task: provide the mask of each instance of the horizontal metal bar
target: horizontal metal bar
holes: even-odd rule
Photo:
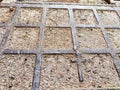
[[[21,50],[9,49],[5,49],[3,52],[3,54],[36,54],[39,53],[35,50]],[[78,51],[84,53],[89,54],[107,54],[111,52],[111,50],[109,49],[104,49],[100,48],[102,49],[81,49]],[[43,50],[42,53],[45,54],[75,54],[75,51],[73,50]],[[120,49],[116,49],[114,50],[116,53],[120,53]]]
[[[89,54],[107,54],[111,52],[111,50],[107,48],[105,49],[106,48],[103,48],[99,49],[80,49],[79,52]],[[41,53],[46,54],[75,54],[76,52],[72,50],[43,50],[43,52]]]
[[[45,27],[58,28],[70,28],[70,25],[60,25],[54,26],[50,25],[52,26],[48,25],[45,25]]]
[[[106,48],[107,49],[104,49],[100,48],[102,49],[80,49],[79,51],[83,53],[92,54],[106,54],[110,53],[111,50]]]
[[[75,26],[75,27],[80,28],[100,28],[100,26],[98,25],[88,25],[82,24],[78,24],[76,25]]]
[[[42,53],[45,54],[73,54],[76,53],[72,50],[43,50]]]
[[[100,28],[100,26],[98,25],[86,25],[82,24],[78,24],[74,26],[77,28]],[[25,24],[16,24],[15,27],[29,27],[38,28],[42,25],[41,24],[37,25]],[[57,28],[70,28],[70,26],[68,25],[64,25],[52,26],[46,25],[46,27]],[[107,29],[120,29],[120,26],[113,26],[105,25],[104,28]],[[7,24],[0,24],[0,28],[1,27],[7,26]]]
[[[120,29],[120,26],[115,26],[111,25],[113,26],[107,25],[105,25],[104,28],[109,29]]]
[[[34,50],[17,50],[5,49],[3,52],[3,54],[35,54],[38,53]]]
[[[95,8],[99,10],[116,10],[114,9],[119,10],[120,10],[120,8],[118,7],[114,7],[116,6],[111,7],[111,5],[108,5],[108,7],[105,3],[105,5],[98,6],[100,5],[89,6],[91,5],[87,6],[86,6],[78,4],[56,4],[58,3],[55,4],[47,3],[43,2],[45,3],[33,4],[23,4],[25,3],[21,4],[12,4],[2,3],[1,2],[0,7],[17,7],[15,6],[24,7],[28,8],[26,7],[30,8],[28,7],[33,8],[44,8],[42,7],[51,8],[57,8],[55,9],[60,8],[58,9],[62,8],[60,9],[66,9],[64,8],[69,9],[67,8],[76,9],[91,9]]]
[[[38,28],[42,25],[40,24],[36,25],[28,24],[16,24],[15,27],[37,27],[35,28],[39,27]]]

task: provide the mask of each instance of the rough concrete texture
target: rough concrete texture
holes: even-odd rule
[[[0,90],[31,90],[32,85],[33,75],[35,60],[35,56],[33,55],[4,55],[0,61]]]
[[[18,18],[17,16],[16,23],[21,24],[40,24],[41,23],[41,19],[42,11],[40,8],[33,9],[35,8],[21,8],[19,11]]]
[[[39,34],[39,28],[14,28],[11,33],[10,35],[7,43],[6,46],[7,49],[20,49],[18,50],[23,49],[30,50],[30,49],[34,50],[32,49],[37,49],[38,45],[38,42],[39,38],[38,40]]]
[[[49,9],[47,10],[46,21],[46,25],[53,26],[65,25],[69,25],[69,17],[68,10],[62,9]]]
[[[5,28],[7,27],[0,27],[0,44],[1,42],[3,37],[7,29]]]
[[[95,17],[94,18],[94,14],[92,10],[73,10],[74,14],[75,24],[82,24],[93,25],[97,25],[98,24]]]
[[[90,48],[90,49],[94,48],[98,49],[99,48],[107,48],[107,46],[102,34],[100,29],[96,28],[97,29],[93,28],[77,28],[77,37],[79,45],[79,49],[84,48]]]
[[[4,23],[9,22],[11,21],[12,17],[14,14],[15,9],[13,8],[0,8],[0,15],[1,19],[0,17],[0,23]]]
[[[72,36],[71,29],[69,28],[45,28],[44,33],[44,47],[45,49],[60,50],[70,50],[71,49],[72,51],[73,47],[72,40]]]

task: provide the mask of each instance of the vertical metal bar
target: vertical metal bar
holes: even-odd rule
[[[115,67],[119,77],[120,79],[120,63],[119,59],[120,59],[117,55],[116,53],[115,53],[110,54],[112,55],[114,62]]]
[[[43,43],[44,29],[45,24],[44,26],[46,15],[46,8],[43,8],[42,17],[42,24],[41,22],[40,27],[39,40],[39,45],[37,51],[38,53],[36,55],[36,60],[34,72],[34,76],[32,86],[32,90],[39,90],[40,82],[40,74],[41,70],[42,56]]]
[[[36,59],[35,66],[33,79],[32,86],[32,90],[39,90],[40,81],[40,77],[41,67],[40,69],[41,65],[42,55],[38,53],[37,55],[36,53]]]
[[[70,8],[68,9],[69,13],[70,20],[70,24],[72,31],[72,36],[74,48],[75,51],[76,49],[77,51],[78,47],[77,34],[76,27],[75,29],[74,21],[73,10]]]
[[[79,81],[82,82],[83,82],[83,75],[81,70],[80,63],[81,63],[79,59],[77,62],[78,73],[79,77]]]
[[[11,22],[7,27],[6,33],[4,35],[1,43],[0,44],[0,58],[1,58],[3,50],[4,50],[5,45],[7,41],[11,31],[13,30],[15,21],[18,14],[19,8],[21,7],[18,6],[15,11],[13,18],[12,16],[12,21]]]
[[[119,22],[120,20],[120,10],[115,9],[116,12],[119,18]]]
[[[107,45],[111,50],[112,48],[112,46],[108,37],[107,36],[105,30],[104,32],[104,27],[101,22],[99,18],[99,16],[95,8],[93,8],[93,11],[96,19],[100,27],[102,33]]]
[[[82,72],[80,66],[80,61],[79,60],[81,59],[81,55],[81,54],[78,49],[78,44],[77,37],[77,33],[75,25],[73,13],[73,9],[69,8],[68,10],[69,10],[70,21],[70,25],[72,30],[72,35],[74,47],[74,51],[76,52],[76,56],[79,58],[80,58],[80,59],[78,59],[77,63],[78,71],[79,79],[81,83],[83,81],[83,77]]]
[[[44,31],[45,27],[46,15],[46,10],[47,10],[44,6],[42,16],[42,22],[40,28],[40,37],[39,35],[40,39],[40,45],[39,49],[42,50],[43,50],[44,42],[43,43],[44,39]]]
[[[118,73],[119,78],[120,76],[120,63],[116,54],[113,48],[112,49],[112,45],[104,29],[104,27],[101,22],[99,18],[99,16],[95,8],[93,8],[93,11],[98,22],[101,29],[101,31],[105,40],[107,45],[108,45],[108,48],[110,48],[110,53],[113,58],[113,61],[116,69]]]

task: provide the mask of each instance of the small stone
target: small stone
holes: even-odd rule
[[[72,77],[68,77],[69,81],[71,78]]]
[[[61,73],[59,74],[61,79],[62,78],[65,76]]]
[[[14,11],[14,8],[12,7],[11,6],[9,11],[12,12]]]
[[[92,72],[95,74],[97,74],[97,71],[95,70]]]
[[[92,70],[86,69],[86,72],[90,72]]]
[[[101,86],[97,86],[97,88],[101,88]]]
[[[11,76],[10,79],[13,80],[16,78],[13,76]]]
[[[71,70],[67,69],[68,72]]]
[[[25,60],[26,61],[27,61],[26,57]]]

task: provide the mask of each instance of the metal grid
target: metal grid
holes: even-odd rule
[[[16,8],[16,10],[13,17],[11,22],[7,24],[0,24],[0,27],[5,26],[6,26],[8,30],[6,32],[3,37],[2,41],[0,45],[0,52],[1,58],[3,54],[32,54],[36,55],[36,62],[34,72],[34,76],[32,86],[32,90],[39,90],[40,77],[41,67],[42,55],[49,54],[76,54],[76,60],[74,61],[77,61],[78,65],[79,80],[82,81],[83,81],[82,72],[80,69],[79,64],[80,62],[78,61],[82,59],[82,58],[81,54],[85,53],[86,54],[109,54],[112,56],[114,63],[115,66],[118,73],[118,76],[120,76],[120,65],[119,58],[117,55],[119,52],[120,54],[120,49],[115,49],[113,48],[109,39],[104,29],[106,28],[119,29],[120,29],[120,26],[103,26],[100,21],[99,14],[98,16],[97,10],[102,10],[113,11],[117,12],[117,14],[119,17],[120,18],[118,11],[120,11],[120,9],[119,7],[99,6],[82,6],[75,4],[66,4],[48,3],[42,3],[38,4],[1,4],[0,7],[12,7]],[[47,26],[45,25],[46,15],[46,11],[48,8],[65,9],[67,9],[69,12],[70,22],[70,26],[64,26],[66,25],[60,26],[55,26],[58,27],[62,27],[66,28],[67,27],[71,28],[73,43],[74,47],[73,50],[45,50],[44,51],[43,46],[44,28],[46,27],[50,27],[52,26]],[[7,41],[11,31],[12,31],[14,27],[39,27],[40,32],[39,36],[40,42],[39,40],[39,45],[37,49],[38,50],[18,50],[4,49],[5,45]],[[76,28],[100,28],[104,38],[108,47],[109,48],[103,49],[104,48],[94,49],[82,49],[78,50],[78,44],[77,37]],[[42,13],[42,20],[41,24],[37,25],[20,24],[20,25],[15,23],[16,18],[19,12],[19,9],[23,7],[26,8],[42,8],[43,12]],[[98,23],[98,25],[97,26],[93,25],[76,25],[74,22],[73,9],[79,9],[92,10],[96,19]]]

